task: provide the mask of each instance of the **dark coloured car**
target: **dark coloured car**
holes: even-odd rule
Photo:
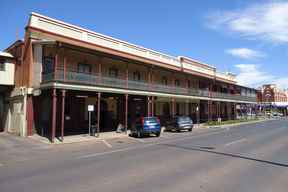
[[[187,116],[177,116],[173,118],[172,118],[166,122],[166,126],[165,130],[168,131],[179,131],[183,130],[192,131],[193,127],[193,122],[191,118]]]
[[[155,134],[158,138],[160,136],[161,132],[161,127],[159,118],[155,117],[142,117],[138,119],[137,119],[135,124],[132,128],[131,130],[131,134],[132,136],[136,136],[140,138],[144,136],[145,135]]]

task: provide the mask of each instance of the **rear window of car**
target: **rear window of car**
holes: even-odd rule
[[[179,116],[178,121],[190,121],[191,120],[190,117],[180,117]]]
[[[146,121],[153,122],[151,123],[157,122],[157,118],[155,117],[145,117],[144,120]]]

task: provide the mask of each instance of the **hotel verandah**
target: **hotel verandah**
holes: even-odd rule
[[[234,119],[238,113],[249,109],[256,104],[256,91],[250,88],[237,85],[234,74],[228,73],[219,73],[214,67],[186,57],[175,57],[164,54],[103,35],[38,14],[32,12],[27,26],[24,41],[18,40],[4,51],[13,54],[15,61],[15,86],[9,98],[9,117],[5,123],[7,131],[22,132],[26,135],[30,135],[34,132],[50,138],[53,143],[55,137],[62,137],[66,135],[88,133],[88,118],[87,105],[95,105],[95,111],[92,115],[92,123],[97,125],[97,132],[115,131],[118,124],[122,124],[128,130],[139,116],[158,116],[164,125],[165,119],[174,115],[190,115],[195,122],[202,122],[219,118],[226,119]],[[17,121],[12,121],[15,117],[14,110],[15,104],[24,106],[25,114],[23,125],[25,131],[17,130]]]

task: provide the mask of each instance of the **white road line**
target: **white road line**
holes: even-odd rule
[[[94,153],[86,155],[79,156],[77,159],[82,159],[94,157],[110,154],[114,153],[127,151],[136,149],[145,148],[152,146],[154,146],[160,144],[166,144],[172,142],[184,140],[190,139],[193,137],[186,137],[182,138],[173,139],[162,141],[150,143],[144,145],[129,147],[124,148],[115,150],[108,151],[104,152]],[[224,132],[227,130],[221,130],[223,131],[214,132],[207,134],[198,135],[198,137],[208,136]],[[191,136],[193,136],[192,134]]]
[[[143,148],[146,147],[151,146],[151,144],[149,145],[142,146],[140,147],[141,146],[135,147],[129,147],[121,149],[109,151],[98,153],[91,154],[87,155],[79,156],[78,159],[88,158],[93,157],[101,156],[106,154],[110,154],[114,153],[119,152],[127,151],[139,148]]]
[[[226,143],[225,146],[228,146],[239,143],[246,141],[248,140],[245,138],[241,138],[243,139],[236,140],[229,143]]]
[[[131,137],[129,137],[129,139],[137,141],[142,143],[146,143],[147,142],[142,139]]]
[[[102,141],[108,148],[112,148],[112,145],[105,140],[102,140]]]

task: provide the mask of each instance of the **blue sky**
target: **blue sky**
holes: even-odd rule
[[[0,33],[0,50],[4,49],[16,39],[16,30],[23,39],[24,28],[28,21],[29,13],[33,11],[54,18],[123,40],[175,56],[182,55],[196,59],[217,67],[221,71],[230,71],[236,73],[240,84],[256,87],[264,83],[276,83],[283,88],[288,88],[288,69],[287,65],[288,47],[288,1],[256,0],[243,1],[239,0],[210,0],[194,1],[188,0],[176,1],[154,0],[136,1],[131,0],[79,1],[43,1],[29,0],[23,1],[1,0],[0,5],[1,28]]]

